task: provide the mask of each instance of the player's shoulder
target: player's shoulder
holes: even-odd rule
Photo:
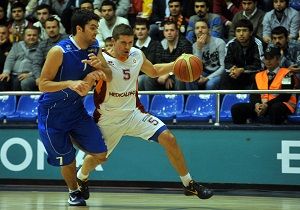
[[[135,56],[142,55],[143,54],[141,50],[135,47],[132,47],[130,50],[130,54],[131,56]]]

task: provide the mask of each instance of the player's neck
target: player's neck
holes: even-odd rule
[[[115,52],[116,51],[112,49],[111,51],[111,55],[118,60],[124,62],[128,59],[128,57],[119,55],[119,54]]]
[[[73,38],[76,43],[80,48],[81,49],[87,49],[89,45],[89,44],[84,42],[79,36],[75,35],[74,37],[73,35]]]

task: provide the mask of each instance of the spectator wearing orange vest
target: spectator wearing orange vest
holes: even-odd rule
[[[238,103],[232,106],[231,110],[233,122],[236,124],[245,124],[247,121],[247,119],[257,120],[263,117],[268,117],[271,124],[282,124],[286,121],[287,116],[295,112],[296,103],[297,103],[295,94],[283,93],[285,94],[278,94],[271,93],[267,94],[250,94],[250,103]],[[296,84],[296,79],[292,72],[287,68],[280,68],[281,53],[279,48],[274,46],[269,46],[264,53],[264,61],[266,69],[257,73],[255,76],[255,80],[253,84],[253,90],[273,90],[290,89],[294,89]]]

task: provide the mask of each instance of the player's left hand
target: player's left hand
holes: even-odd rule
[[[100,59],[93,53],[89,53],[91,54],[88,54],[89,59],[86,59],[82,60],[82,64],[83,63],[87,64],[96,69],[101,69],[102,66],[100,65],[102,64]]]

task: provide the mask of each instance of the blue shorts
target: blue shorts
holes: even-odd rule
[[[48,155],[47,161],[50,165],[57,166],[69,165],[75,159],[76,151],[73,145],[72,141],[75,141],[74,144],[78,145],[79,148],[88,153],[100,153],[107,152],[107,148],[105,144],[100,130],[94,121],[91,116],[89,116],[83,106],[72,107],[64,108],[60,109],[56,108],[46,108],[42,106],[38,106],[38,127],[40,136]]]

